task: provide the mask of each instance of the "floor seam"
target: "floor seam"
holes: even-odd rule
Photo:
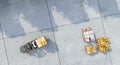
[[[105,36],[107,36],[105,28],[104,23],[103,17],[107,17],[106,16],[102,16],[101,11],[100,5],[98,0],[97,1],[97,2],[100,14],[102,23],[103,28]],[[109,54],[111,65],[113,65],[113,61],[112,60],[110,51],[109,50]],[[113,15],[114,15],[114,14],[113,13]],[[109,15],[108,14],[108,16],[109,16]],[[112,15],[111,14],[111,16],[112,16]]]
[[[5,53],[7,61],[7,65],[10,65],[9,62],[7,50],[5,41],[2,28],[1,22],[0,24],[2,35],[2,37],[4,48],[6,55]]]
[[[66,26],[74,24],[76,24],[84,22],[91,20],[98,19],[102,17],[97,17],[95,18],[89,19],[80,21],[78,22],[65,24],[63,25],[54,26],[53,28],[62,27],[62,26]]]
[[[30,32],[21,34],[9,36],[10,37],[3,37],[4,39],[11,38],[24,35],[27,34],[33,33],[36,32],[48,30],[53,28],[45,28],[47,29],[43,29]]]
[[[105,17],[117,15],[120,15],[120,13],[116,13],[114,14],[113,14],[102,16]]]
[[[49,18],[51,23],[52,29],[53,34],[56,45],[56,49],[58,50],[57,52],[59,63],[61,65],[61,63],[59,51],[56,40],[55,33],[54,32],[54,28],[52,23],[52,19],[50,15],[49,4],[48,6],[48,1],[46,0],[47,9],[48,9]]]
[[[22,35],[31,33],[35,32],[42,31],[50,29],[55,28],[66,26],[79,23],[91,20],[98,19],[104,17],[109,17],[107,16],[101,16],[103,17],[98,17],[85,20],[84,20],[77,22],[71,24],[71,23],[66,24],[57,26],[53,26],[53,25],[49,28],[47,28],[39,30],[26,33],[15,35],[7,37],[5,37],[3,36],[4,39],[9,38],[16,37]],[[120,13],[115,14],[109,15],[110,16],[116,15],[120,14]],[[1,37],[0,39],[2,39]],[[103,22],[102,23],[103,25]]]

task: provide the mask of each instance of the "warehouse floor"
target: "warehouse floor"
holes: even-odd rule
[[[120,38],[119,40],[120,32],[120,0],[0,0],[0,49],[1,47],[0,54],[0,65],[119,65],[120,63],[120,45]],[[108,36],[110,39],[111,50],[105,53],[101,53],[99,52],[93,55],[89,55],[85,53],[84,45],[85,46],[90,44],[84,43],[84,42],[82,38],[81,29],[87,26],[92,27],[95,33],[96,37],[99,37]],[[28,42],[42,36],[46,36],[49,40],[48,41],[48,45],[45,46],[39,49],[33,51],[28,54],[22,54],[19,49],[21,45],[23,45]]]

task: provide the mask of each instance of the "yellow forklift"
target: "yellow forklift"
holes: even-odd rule
[[[45,36],[44,36],[40,38],[39,38],[27,43],[27,44],[21,46],[20,49],[21,53],[27,53],[35,49],[40,48],[46,45],[47,45],[47,40]]]

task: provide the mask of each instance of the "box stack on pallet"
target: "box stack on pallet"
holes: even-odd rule
[[[98,51],[103,52],[103,53],[109,50],[110,48],[110,46],[108,42],[109,38],[107,37],[101,37],[96,39],[95,35],[91,27],[86,27],[82,29],[83,38],[84,42],[89,43],[89,44],[85,46],[85,50],[87,54],[93,54],[97,52],[97,50],[98,48]],[[97,42],[97,43],[96,44],[96,42]]]

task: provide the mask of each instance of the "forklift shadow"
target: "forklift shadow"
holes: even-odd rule
[[[48,44],[45,46],[34,50],[29,53],[28,54],[28,55],[38,57],[36,58],[41,58],[47,55],[52,53],[56,53],[58,51],[57,46],[55,43],[56,42],[51,41],[53,40],[48,39]]]

